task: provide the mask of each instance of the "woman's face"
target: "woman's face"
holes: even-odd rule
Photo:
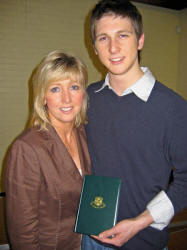
[[[79,82],[72,81],[71,79],[66,79],[64,80],[55,80],[51,82],[50,83],[47,88],[46,92],[45,101],[46,106],[47,104],[49,118],[51,122],[54,127],[58,126],[57,127],[65,125],[73,125],[75,120],[76,116],[80,113],[83,101],[84,94],[84,90],[82,86]]]

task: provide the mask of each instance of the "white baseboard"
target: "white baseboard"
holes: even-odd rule
[[[3,244],[5,245],[0,245],[0,250],[9,250],[10,249],[8,244]]]

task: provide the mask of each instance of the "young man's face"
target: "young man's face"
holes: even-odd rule
[[[144,41],[144,34],[137,42],[137,38],[133,27],[130,20],[126,18],[120,16],[110,15],[106,15],[97,21],[96,20],[95,29],[95,33],[96,37],[95,44],[95,49],[96,53],[99,57],[104,66],[109,70],[109,74],[116,75],[123,75],[129,72],[132,72],[138,68],[139,68],[138,55],[138,50],[142,49]]]

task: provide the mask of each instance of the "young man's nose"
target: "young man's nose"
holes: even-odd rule
[[[109,45],[109,50],[111,53],[115,53],[119,51],[119,45],[117,40],[115,39],[111,39]]]

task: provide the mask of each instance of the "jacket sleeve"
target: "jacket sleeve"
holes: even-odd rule
[[[39,243],[38,235],[39,229],[38,227],[39,223],[39,201],[40,179],[40,171],[39,160],[35,151],[33,147],[24,142],[18,139],[11,148],[7,161],[6,178],[5,182],[6,194],[6,210],[7,224],[8,230],[11,246],[13,250],[40,250]]]

